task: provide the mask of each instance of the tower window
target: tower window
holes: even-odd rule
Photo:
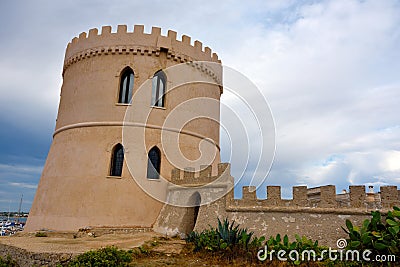
[[[124,158],[124,149],[122,145],[121,144],[117,144],[114,148],[112,154],[111,162],[110,175],[113,176],[120,176],[122,175],[122,171]]]
[[[160,150],[155,146],[148,152],[148,159],[147,174],[147,178],[152,179],[159,179],[160,172],[161,156]]]
[[[160,70],[161,71],[156,72],[153,77],[152,80],[152,92],[151,105],[154,106],[160,107],[164,107],[164,97],[166,86],[166,76],[164,72]]]
[[[132,69],[128,67],[122,71],[120,81],[120,85],[119,98],[118,102],[120,103],[129,104],[131,100],[132,96],[133,87],[134,81],[134,74]]]

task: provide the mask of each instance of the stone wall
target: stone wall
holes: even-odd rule
[[[18,263],[19,266],[27,267],[34,266],[57,266],[57,264],[62,264],[67,262],[75,255],[67,253],[40,253],[30,252],[24,249],[16,247],[3,244],[0,244],[0,256],[5,259],[9,256]]]
[[[196,223],[195,230],[200,231],[209,227],[209,225],[216,226],[218,217],[222,220],[226,218],[230,221],[234,221],[242,227],[254,232],[258,236],[262,235],[268,238],[279,234],[283,235],[287,234],[292,241],[296,233],[301,236],[306,236],[314,240],[318,240],[320,244],[336,247],[336,241],[340,238],[348,237],[341,227],[345,225],[345,220],[349,219],[356,225],[360,225],[363,220],[371,216],[364,212],[358,214],[352,213],[347,213],[329,209],[302,210],[274,207],[264,210],[251,207],[240,207],[240,209],[232,209],[232,207],[227,208],[225,199],[221,199],[209,205],[201,206],[198,218]]]
[[[233,180],[230,174],[230,165],[225,163],[220,163],[218,166],[218,174],[212,177],[212,166],[202,166],[201,171],[196,173],[191,169],[185,169],[182,176],[181,171],[176,169],[172,171],[171,180],[175,185],[169,187],[168,201],[173,205],[165,204],[158,217],[153,229],[157,232],[169,235],[175,235],[180,234],[182,237],[193,230],[196,224],[200,219],[201,210],[209,206],[215,207],[216,203],[221,199],[224,199],[224,195],[233,187]]]
[[[199,231],[209,228],[209,225],[217,226],[217,218],[223,219],[227,218],[254,232],[259,236],[263,235],[267,237],[286,234],[293,240],[295,234],[304,235],[314,240],[318,240],[320,244],[336,247],[336,241],[341,238],[346,238],[347,234],[343,230],[346,219],[350,219],[355,225],[361,225],[364,220],[371,217],[371,211],[379,210],[383,215],[394,206],[400,206],[399,193],[396,186],[381,186],[379,193],[366,192],[365,186],[350,186],[349,191],[341,194],[336,194],[336,189],[334,185],[323,186],[316,188],[308,188],[304,186],[293,187],[293,199],[281,199],[281,186],[267,186],[267,199],[257,199],[255,187],[243,187],[243,195],[241,199],[235,199],[232,190],[233,179],[229,172],[229,164],[225,164],[221,177],[214,177],[206,174],[211,172],[210,168],[201,173],[198,177],[185,171],[182,180],[179,170],[173,170],[174,183],[179,181],[179,185],[191,185],[190,193],[200,189],[200,194],[206,196],[207,188],[204,183],[217,180],[223,177],[218,187],[228,193],[215,201],[203,203],[199,209],[193,229]],[[165,205],[158,220],[164,228],[164,234],[186,234],[189,228],[182,227],[188,224],[188,220],[193,219],[190,215],[192,211],[188,208]],[[170,189],[169,196],[174,197],[189,198],[189,189],[184,187]],[[215,183],[213,187],[207,189],[212,193],[215,188]],[[195,187],[197,180],[202,187]]]

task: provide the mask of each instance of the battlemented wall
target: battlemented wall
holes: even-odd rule
[[[169,30],[167,36],[161,35],[161,28],[157,27],[152,27],[150,34],[144,33],[144,25],[134,25],[133,31],[128,30],[127,25],[118,25],[116,32],[113,33],[111,26],[103,26],[100,34],[97,28],[89,30],[88,34],[83,32],[77,37],[73,38],[71,42],[68,44],[65,56],[63,73],[72,64],[83,59],[102,55],[115,54],[159,56],[162,49],[166,50],[168,59],[171,59],[180,63],[196,61],[210,61],[220,63],[217,54],[212,52],[209,47],[204,47],[200,41],[196,40],[191,45],[191,36],[183,35],[180,41],[177,38],[177,32]]]
[[[293,187],[293,199],[281,199],[281,186],[266,186],[267,199],[257,199],[255,187],[243,187],[243,197],[240,199],[235,199],[231,191],[226,198],[226,209],[229,211],[273,211],[292,212],[325,213],[348,214],[369,214],[373,210],[379,210],[385,212],[392,207],[400,204],[398,193],[397,186],[381,186],[380,193],[366,193],[366,189],[364,185],[360,186],[349,186],[349,193],[341,194],[336,194],[336,189],[334,185],[328,185],[312,189],[318,189],[317,197],[305,186],[297,186]]]
[[[378,210],[385,214],[391,207],[400,205],[399,192],[396,186],[381,186],[379,193],[366,193],[365,186],[349,186],[349,193],[336,194],[335,186],[329,185],[315,188],[308,188],[304,186],[293,186],[293,199],[282,199],[280,186],[266,186],[267,199],[258,199],[254,187],[243,187],[243,197],[235,200],[232,189],[223,197],[211,203],[207,203],[200,207],[194,227],[194,230],[200,231],[207,228],[211,225],[216,226],[217,218],[223,219],[227,218],[254,232],[259,236],[263,235],[267,237],[278,234],[286,234],[293,239],[295,234],[304,235],[315,240],[319,240],[321,244],[328,245],[335,247],[337,239],[347,237],[341,226],[345,226],[345,220],[350,218],[356,225],[361,224],[363,220],[370,217],[371,211]],[[191,217],[193,210],[189,208],[175,208],[165,205],[159,219],[170,215],[169,220],[163,222],[171,228],[163,233],[186,233],[188,221]],[[202,185],[208,181],[215,181],[219,177],[204,175],[212,170],[203,170],[203,175],[198,176],[187,171],[183,174],[187,176],[191,174],[190,183],[193,188],[192,194],[197,181]],[[230,168],[227,164],[222,173],[226,179],[231,180],[227,183],[232,185],[233,179],[229,172]],[[185,189],[176,189],[170,192],[170,196],[177,195],[184,197],[189,197],[184,193]],[[172,171],[180,174],[179,170]],[[230,187],[219,187],[225,189]]]

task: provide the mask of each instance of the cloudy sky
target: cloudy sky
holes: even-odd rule
[[[392,0],[358,1],[347,0],[323,1],[138,1],[83,1],[25,0],[25,1],[0,1],[0,93],[0,210],[17,210],[20,194],[24,194],[23,210],[29,211],[52,138],[62,81],[61,73],[66,45],[75,36],[88,29],[108,25],[126,24],[131,28],[136,24],[145,24],[145,32],[150,32],[152,26],[160,26],[164,35],[170,29],[199,40],[217,52],[223,63],[243,73],[255,83],[270,105],[276,125],[276,155],[271,171],[263,184],[282,185],[284,196],[290,197],[291,186],[302,184],[313,186],[335,183],[338,191],[352,184],[381,185],[385,184],[400,185],[400,2]],[[223,145],[223,160],[229,155]],[[245,184],[247,180],[243,179],[240,184]]]

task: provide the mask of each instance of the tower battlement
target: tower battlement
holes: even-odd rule
[[[181,40],[177,40],[177,32],[169,30],[167,36],[161,35],[161,28],[153,26],[150,34],[144,33],[144,25],[134,25],[133,31],[129,31],[127,25],[117,25],[117,31],[113,33],[111,26],[103,26],[100,34],[97,28],[91,29],[87,32],[83,32],[77,37],[73,38],[67,47],[64,62],[64,70],[74,63],[88,57],[111,54],[132,54],[153,55],[158,56],[163,48],[167,53],[167,58],[181,63],[195,61],[207,61],[219,63],[222,62],[218,58],[217,54],[212,52],[209,47],[204,47],[200,41],[196,40],[191,45],[191,37],[182,34]]]
[[[366,193],[365,185],[349,186],[349,193],[336,194],[336,189],[334,185],[328,185],[315,188],[308,188],[305,186],[297,186],[293,187],[293,199],[282,199],[280,186],[266,186],[267,199],[257,199],[255,187],[251,186],[244,186],[242,189],[243,195],[241,199],[235,199],[232,191],[226,196],[226,209],[232,211],[266,211],[305,212],[359,214],[368,213],[372,210],[380,210],[385,211],[400,204],[399,192],[396,186],[380,186],[380,193]]]
[[[171,173],[171,182],[177,185],[197,185],[195,186],[207,184],[217,180],[223,175],[230,177],[230,163],[218,163],[218,174],[213,176],[212,173],[212,165],[203,165],[200,167],[200,171],[196,172],[194,168],[185,168],[183,171],[177,168],[174,168]]]

